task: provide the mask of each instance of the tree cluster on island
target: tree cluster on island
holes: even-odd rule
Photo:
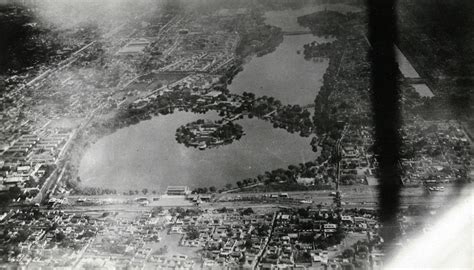
[[[205,146],[205,148],[210,148],[231,143],[235,140],[239,140],[244,133],[241,125],[229,121],[225,123],[222,121],[207,121],[200,119],[194,122],[189,123],[178,128],[176,132],[176,138],[177,142],[183,144],[188,147],[198,147]]]

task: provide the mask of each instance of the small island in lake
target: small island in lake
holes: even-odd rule
[[[201,119],[178,128],[176,132],[176,140],[188,147],[196,147],[202,150],[215,147],[222,145],[229,144],[236,140],[240,139],[244,133],[242,126],[241,126],[230,121],[225,121],[221,120],[217,121],[213,121]]]

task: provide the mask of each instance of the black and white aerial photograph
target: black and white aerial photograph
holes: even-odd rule
[[[474,0],[0,0],[0,270],[101,270],[198,269],[207,270],[469,270],[474,269]]]

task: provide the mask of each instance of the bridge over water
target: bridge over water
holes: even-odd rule
[[[282,31],[283,35],[300,35],[311,34],[311,31],[309,30],[301,30],[299,31]]]

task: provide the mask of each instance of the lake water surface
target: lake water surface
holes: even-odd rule
[[[244,127],[245,134],[240,140],[227,145],[205,150],[190,148],[176,142],[175,137],[175,131],[180,126],[199,119],[216,119],[218,115],[214,112],[199,115],[188,112],[175,112],[174,114],[157,117],[120,130],[101,139],[88,150],[82,160],[80,167],[80,177],[85,185],[109,188],[115,188],[119,190],[146,188],[160,190],[165,190],[168,185],[186,185],[194,187],[207,187],[211,186],[222,187],[229,183],[235,184],[237,181],[256,176],[266,171],[314,159],[316,155],[309,146],[310,138],[304,138],[296,134],[291,134],[282,129],[274,129],[271,123],[257,119],[244,119],[237,122]]]
[[[229,88],[233,92],[237,93],[248,92],[252,92],[259,96],[265,95],[274,97],[278,99],[284,104],[294,104],[307,105],[313,103],[316,96],[322,84],[322,79],[329,63],[328,59],[316,59],[308,60],[304,59],[303,50],[303,45],[314,41],[319,43],[330,42],[335,39],[315,36],[311,34],[304,34],[302,35],[285,35],[282,43],[277,47],[275,51],[260,57],[254,56],[243,66],[243,71],[237,74]],[[308,29],[298,24],[297,19],[299,16],[325,10],[332,10],[342,12],[359,11],[350,6],[338,4],[336,5],[326,5],[312,6],[294,10],[270,11],[265,13],[266,23],[272,25],[279,27],[284,31],[307,31]]]
[[[280,100],[284,104],[295,104],[306,105],[314,102],[314,100],[322,84],[322,79],[329,63],[327,59],[311,60],[305,60],[303,53],[303,45],[314,41],[323,42],[327,42],[328,40],[308,34],[303,35],[293,35],[285,36],[283,42],[278,46],[274,52],[260,57],[255,56],[246,63],[243,67],[243,71],[237,74],[229,88],[233,93],[252,92],[259,96],[265,95],[274,97]],[[296,54],[299,49],[300,54]]]

